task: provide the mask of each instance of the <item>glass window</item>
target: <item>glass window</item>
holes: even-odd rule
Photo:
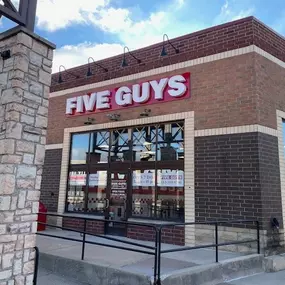
[[[91,171],[93,172],[89,174],[88,196],[87,205],[87,210],[90,214],[91,213],[103,214],[106,206],[106,199],[107,177],[107,171]]]
[[[109,131],[97,131],[99,132],[95,132],[91,133],[90,152],[90,163],[106,163],[108,162],[109,150],[109,140],[110,134],[109,136]]]
[[[155,161],[155,157],[156,153],[155,154],[156,146],[156,127],[154,126],[142,126],[144,127],[139,127],[133,128],[132,141],[133,139],[133,147],[134,161]]]
[[[73,212],[83,212],[84,210],[85,197],[86,183],[86,172],[84,171],[70,171],[69,173],[69,177],[67,193],[67,210]]]
[[[127,129],[123,129],[119,130],[115,130],[111,132],[111,143],[110,158],[111,162],[117,162],[130,161],[131,157],[130,152],[131,154],[130,145],[129,130]]]
[[[158,193],[157,202],[157,217],[161,219],[179,220],[183,220],[184,214],[184,171],[180,169],[158,169],[157,172],[157,195]]]
[[[132,173],[132,215],[142,217],[155,217],[155,170],[153,169],[151,170],[134,170]]]
[[[69,179],[67,189],[67,210],[75,212],[85,212],[104,215],[108,203],[109,216],[125,219],[130,212],[133,217],[152,218],[167,220],[184,220],[184,169],[183,165],[184,155],[184,122],[170,122],[167,123],[133,127],[122,129],[93,131],[89,133],[74,134],[72,138],[70,168]],[[130,203],[125,201],[127,196],[132,197]],[[283,123],[285,142],[285,123]],[[113,162],[130,162],[119,164]],[[126,209],[131,205],[131,209]]]
[[[179,123],[171,123],[160,125],[158,127],[158,132],[157,130],[158,135],[157,156],[157,160],[162,161],[184,160],[184,126],[183,121]]]
[[[76,134],[72,135],[71,157],[70,163],[73,164],[86,164],[87,154],[88,154],[89,142],[89,133],[85,133],[83,134]]]

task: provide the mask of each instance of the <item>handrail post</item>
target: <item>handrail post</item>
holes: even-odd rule
[[[258,219],[256,222],[257,236],[257,253],[260,254],[260,225]]]
[[[216,250],[216,262],[217,264],[219,260],[218,249],[219,251],[218,240],[218,224],[216,221],[215,226],[215,240],[216,248],[215,246]]]
[[[155,284],[160,285],[161,285],[161,281],[160,277],[161,271],[161,236],[162,228],[160,225],[158,232],[158,260],[157,264],[158,262],[157,277],[157,283]]]
[[[158,245],[159,235],[158,237],[159,233],[156,225],[155,230],[155,250],[154,267],[154,285],[158,284],[157,283],[157,275],[158,263],[157,265],[158,259]]]
[[[82,247],[82,251],[81,260],[84,260],[85,250],[86,233],[86,229],[87,221],[88,220],[84,219],[84,228],[83,233],[84,231],[83,236]]]
[[[33,285],[36,285],[37,283],[38,270],[39,260],[39,250],[37,246],[34,247],[35,251],[35,265],[34,274],[33,281]]]

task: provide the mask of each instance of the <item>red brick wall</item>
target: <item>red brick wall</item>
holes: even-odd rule
[[[275,128],[276,129],[277,120],[276,119],[276,109],[280,110],[285,111],[285,69],[269,60],[257,54],[255,56],[256,84],[257,102],[258,121],[261,123],[260,124]]]
[[[162,242],[165,243],[173,244],[178,245],[184,245],[185,243],[185,234],[184,227],[169,227],[162,229]],[[154,229],[145,227],[143,226],[138,226],[130,225],[132,226],[128,226],[127,235],[127,237],[138,240],[151,241],[155,241],[156,235]]]
[[[68,88],[106,80],[149,70],[155,68],[184,61],[235,49],[247,46],[254,44],[284,61],[285,59],[285,40],[277,34],[253,17],[250,17],[210,28],[170,40],[180,50],[180,54],[175,54],[174,50],[167,45],[168,56],[161,58],[160,56],[162,45],[161,43],[133,51],[133,55],[142,60],[142,64],[137,64],[136,60],[129,56],[127,58],[129,65],[121,69],[122,55],[109,58],[98,62],[110,71],[106,73],[100,68],[93,66],[94,75],[86,79],[86,73],[88,68],[87,64],[68,70],[81,78],[74,80],[74,76],[63,72],[62,73],[64,81],[62,84],[56,84],[58,78],[58,74],[53,75],[54,84],[51,91],[63,90]]]
[[[255,92],[254,57],[253,53],[231,58],[194,66],[190,68],[175,71],[169,74],[184,73],[182,72],[191,71],[191,98],[167,103],[154,104],[150,106],[152,116],[189,111],[195,111],[195,129],[199,129],[234,126],[240,125],[253,124],[257,123],[256,103]],[[74,95],[54,97],[49,100],[49,106],[48,131],[47,144],[63,143],[63,132],[64,128],[82,126],[87,116],[65,117],[65,110],[66,98],[74,96]],[[120,120],[129,120],[138,118],[140,114],[146,107],[136,107],[122,110],[115,112],[121,114]],[[110,122],[105,112],[88,116],[95,118],[95,124]],[[108,88],[113,88],[117,86],[108,86]],[[165,75],[159,75],[160,78]]]
[[[63,218],[63,227],[66,228],[82,231],[84,230],[84,221],[80,219],[70,218]],[[94,234],[104,234],[104,222],[96,221],[87,221],[87,232]]]

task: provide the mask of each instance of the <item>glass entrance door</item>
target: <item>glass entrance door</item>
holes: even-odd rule
[[[126,235],[126,225],[120,223],[116,223],[116,221],[127,221],[127,197],[128,189],[129,173],[126,171],[111,171],[110,174],[108,191],[107,195],[108,199],[108,203],[106,211],[107,218],[111,222],[107,222],[106,229],[106,233],[108,234],[124,236]]]

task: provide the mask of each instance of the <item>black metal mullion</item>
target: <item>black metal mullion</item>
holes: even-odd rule
[[[92,133],[89,133],[89,140],[87,160],[86,167],[86,180],[85,195],[84,212],[85,213],[87,212],[88,204],[88,197],[89,185],[90,163],[90,157],[91,159],[90,155],[91,141],[91,137]]]
[[[68,200],[68,196],[69,184],[69,180],[71,164],[70,162],[71,162],[72,145],[73,143],[73,134],[71,134],[69,153],[69,159],[68,170],[68,174],[66,180],[66,189],[65,206],[65,212],[68,212],[67,202]]]
[[[157,160],[158,144],[158,131],[159,125],[156,125],[156,134],[155,145],[156,143],[155,150],[155,212],[154,210],[155,214],[154,215],[156,219],[157,217],[157,203],[158,195],[157,178]]]

